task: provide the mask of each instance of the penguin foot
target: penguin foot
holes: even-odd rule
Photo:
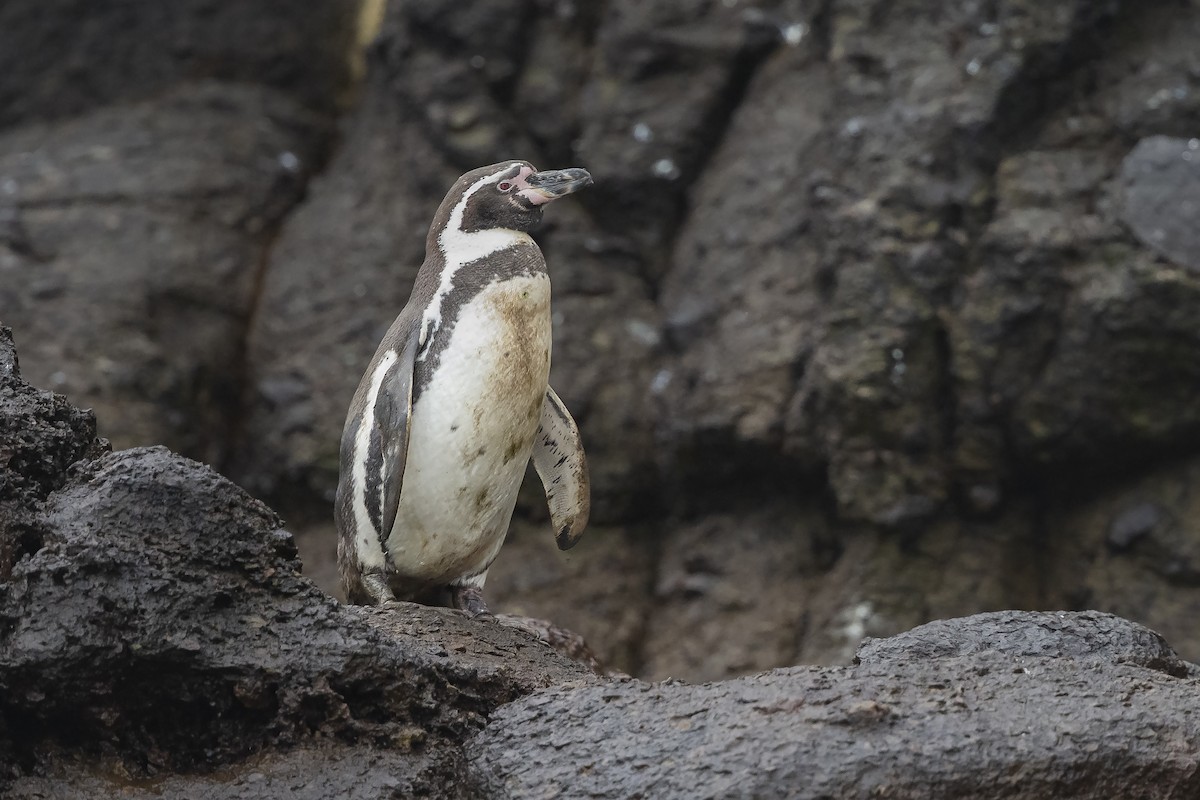
[[[396,599],[389,585],[386,574],[381,570],[367,570],[361,573],[359,586],[355,594],[360,597],[352,598],[352,602],[362,602],[373,605],[386,605],[390,603],[394,603]]]
[[[451,588],[451,597],[452,607],[463,611],[471,618],[476,618],[483,615],[492,616],[483,598],[481,588],[474,586],[457,586]]]

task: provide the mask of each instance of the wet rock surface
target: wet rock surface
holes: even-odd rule
[[[0,317],[20,335],[27,376],[96,410],[100,433],[120,447],[161,444],[206,462],[279,510],[300,544],[306,571],[335,594],[330,504],[343,411],[366,362],[409,291],[433,209],[455,176],[480,164],[521,156],[545,167],[586,166],[598,185],[554,208],[538,235],[555,281],[554,385],[580,423],[592,466],[595,528],[571,554],[555,550],[537,490],[523,494],[512,538],[488,580],[492,607],[554,621],[581,632],[609,665],[639,676],[710,680],[793,663],[847,663],[862,636],[886,636],[932,619],[1007,608],[1104,608],[1161,630],[1185,658],[1200,659],[1194,481],[1200,442],[1200,281],[1194,249],[1200,5],[1189,2],[865,2],[568,2],[537,0],[282,4],[126,3],[77,21],[71,1],[8,0],[0,13],[0,155]],[[1,564],[38,545],[31,523],[8,515]],[[351,44],[366,30],[374,36],[364,54]]]
[[[9,236],[0,235],[0,304],[5,322],[21,330],[26,373],[38,385],[70,392],[75,402],[93,407],[103,421],[101,433],[121,446],[161,443],[216,464],[226,455],[240,389],[243,341],[254,298],[261,256],[280,217],[298,200],[329,124],[286,96],[264,87],[199,82],[182,85],[151,100],[102,107],[61,123],[28,125],[0,132],[0,215],[10,219]]]
[[[301,575],[293,538],[272,510],[209,468],[157,446],[107,452],[87,414],[21,380],[9,332],[0,330],[0,399],[7,417],[23,424],[0,428],[0,454],[6,455],[4,516],[18,511],[24,537],[0,589],[0,793],[13,798],[173,798],[376,797],[491,798],[559,796],[633,797],[869,797],[942,797],[1191,798],[1200,790],[1200,668],[1180,659],[1162,637],[1132,622],[1104,613],[996,613],[930,623],[902,635],[863,642],[852,667],[796,667],[701,686],[604,677],[540,642],[547,625],[505,618],[469,620],[458,612],[409,604],[372,608],[342,606]],[[683,566],[680,590],[721,567],[721,549],[701,528],[692,534],[692,548],[711,559]],[[789,537],[760,534],[766,576],[796,566],[778,550]],[[767,635],[752,607],[740,607],[744,643]],[[696,630],[701,645],[716,646],[711,631]],[[774,520],[760,515],[753,524],[768,532]],[[778,591],[767,590],[761,602],[779,602]]]
[[[1200,239],[1190,222],[1200,211],[1200,138],[1185,139],[1162,136],[1153,136],[1142,139],[1121,164],[1125,202],[1123,218],[1138,239],[1176,263],[1195,271],[1200,270]]]
[[[196,797],[178,774],[199,773],[195,791],[206,796],[239,796],[271,787],[279,793],[299,780],[314,797],[331,787],[380,785],[399,793],[436,790],[450,797],[457,782],[458,742],[498,705],[535,689],[559,683],[597,680],[590,668],[557,653],[533,637],[494,622],[470,622],[455,612],[406,604],[381,610],[341,606],[300,575],[293,540],[273,511],[209,468],[155,446],[98,455],[90,416],[69,408],[62,397],[31,389],[10,369],[0,381],[6,409],[23,427],[2,432],[0,453],[44,453],[46,459],[9,459],[5,472],[10,488],[49,482],[52,489],[15,496],[4,511],[23,511],[17,556],[0,589],[0,749],[15,796],[122,796],[128,786]],[[47,466],[63,449],[83,460]],[[82,418],[83,423],[64,433],[63,419]]]
[[[898,797],[1042,798],[1189,797],[1200,791],[1200,695],[1194,667],[1183,664],[1157,634],[1118,618],[1099,614],[1026,614],[1007,612],[934,623],[887,640],[867,640],[854,667],[792,668],[705,685],[626,683],[537,693],[501,708],[468,747],[472,775],[489,797],[538,797],[569,793],[601,798]]]
[[[21,557],[39,548],[40,534],[33,520],[33,508],[64,483],[67,466],[88,455],[97,455],[106,449],[106,443],[96,439],[95,416],[71,405],[65,397],[37,389],[20,380],[19,361],[11,329],[0,325],[0,582],[11,578],[13,564]]]
[[[0,13],[0,127],[23,121],[67,118],[112,102],[143,99],[185,80],[212,77],[223,81],[261,83],[289,92],[314,107],[330,110],[338,98],[349,91],[355,61],[346,57],[361,29],[361,4],[339,0],[316,0],[298,15],[288,2],[225,3],[218,0],[188,0],[167,4],[144,0],[102,6],[74,0],[52,0],[40,3],[5,3]]]

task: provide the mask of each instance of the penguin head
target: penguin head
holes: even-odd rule
[[[466,233],[490,229],[529,231],[540,223],[544,206],[551,201],[590,185],[593,179],[586,170],[576,168],[560,170],[538,171],[526,161],[508,161],[476,169],[461,176],[447,195],[439,210],[439,217],[446,219],[448,224]]]

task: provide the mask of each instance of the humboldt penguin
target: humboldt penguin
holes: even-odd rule
[[[426,255],[407,303],[385,335],[362,378],[348,410],[340,448],[340,478],[335,502],[339,570],[350,602],[380,605],[394,600],[445,601],[473,616],[488,612],[481,592],[486,576],[505,539],[527,464],[531,459],[545,489],[558,547],[573,547],[586,525],[590,503],[587,465],[575,422],[548,382],[551,358],[551,287],[543,254],[528,232],[540,223],[545,204],[592,184],[585,169],[539,171],[525,161],[508,161],[467,172],[456,182],[438,208],[426,240]]]

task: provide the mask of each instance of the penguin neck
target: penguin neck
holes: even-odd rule
[[[444,301],[454,287],[456,275],[465,267],[509,249],[536,245],[527,232],[504,228],[494,228],[472,231],[463,230],[464,214],[471,197],[486,185],[494,182],[494,176],[480,180],[466,190],[451,210],[435,237],[432,231],[427,244],[427,258],[435,246],[442,263],[438,284],[423,316],[420,341],[423,346],[429,335],[442,323]]]
[[[481,179],[466,189],[451,209],[437,235],[436,245],[443,259],[443,282],[452,273],[465,264],[480,260],[510,247],[533,243],[531,237],[525,232],[507,228],[490,228],[479,230],[466,230],[464,226],[466,211],[472,197],[483,188],[496,182],[497,176],[493,175]]]
[[[523,231],[501,228],[493,228],[469,232],[448,226],[439,235],[437,244],[443,263],[443,283],[462,267],[467,264],[482,260],[509,248],[535,244],[529,234]]]

